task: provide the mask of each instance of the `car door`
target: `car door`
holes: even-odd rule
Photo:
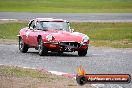
[[[37,40],[38,32],[35,28],[35,21],[33,19],[29,25],[29,29],[26,33],[26,35],[28,38],[28,42],[30,46],[36,47],[37,45]]]

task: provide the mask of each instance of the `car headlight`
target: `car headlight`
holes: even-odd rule
[[[53,40],[54,37],[50,34],[46,36],[46,39],[49,41]]]
[[[83,42],[88,42],[89,38],[86,34],[82,39]]]

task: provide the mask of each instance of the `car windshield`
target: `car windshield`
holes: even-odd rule
[[[57,22],[43,21],[39,21],[41,22],[37,22],[37,27],[38,29],[47,30],[62,30],[69,31],[69,27],[70,29],[69,24],[68,22]]]

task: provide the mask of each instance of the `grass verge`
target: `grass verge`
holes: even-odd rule
[[[0,11],[5,12],[5,11],[8,12],[49,12],[53,13],[51,12],[68,13],[104,13],[102,12],[109,13],[131,13],[132,11],[132,1],[130,0],[100,0],[102,1],[98,0],[0,0]]]
[[[91,88],[91,86],[89,85],[81,86],[77,85],[76,81],[73,79],[60,76],[53,75],[49,73],[42,71],[35,70],[31,69],[26,69],[18,67],[12,66],[8,66],[0,65],[0,88]]]
[[[77,23],[73,22],[75,23],[71,23],[71,27],[75,29],[75,31],[81,32],[88,35],[89,36],[91,41],[91,45],[96,46],[104,46],[118,48],[132,48],[132,23],[90,23],[86,22],[82,23],[76,22]],[[9,23],[0,23],[0,39],[17,39],[17,38],[16,34],[17,35],[20,29],[26,26],[27,26],[27,22],[11,22]]]

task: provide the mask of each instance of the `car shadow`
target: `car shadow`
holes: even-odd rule
[[[48,52],[49,53],[45,56],[49,57],[48,56],[52,57],[51,56],[53,57],[55,56],[62,57],[80,57],[77,55],[75,55],[71,53],[62,53],[52,52]],[[34,54],[38,55],[38,52],[26,52],[30,54]]]

